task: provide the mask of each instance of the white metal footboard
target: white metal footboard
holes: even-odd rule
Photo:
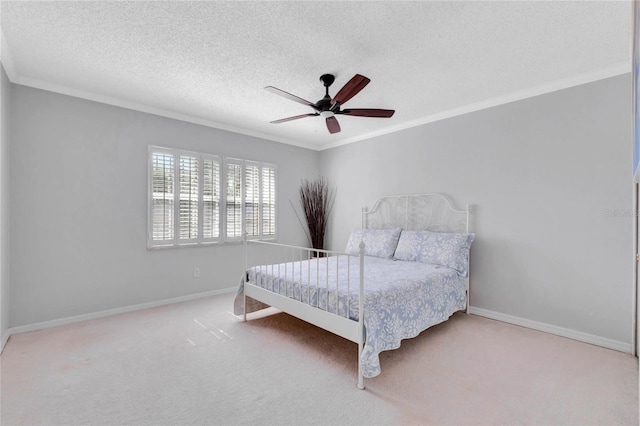
[[[360,252],[357,256],[339,252],[286,245],[262,241],[244,239],[245,272],[244,289],[244,320],[246,321],[247,296],[257,300],[358,344],[358,389],[364,389],[364,377],[362,373],[362,354],[364,347],[364,243],[360,243]],[[351,278],[356,267],[359,278],[355,284],[357,293],[358,320],[350,319],[351,305]],[[259,270],[269,273],[268,278],[278,280],[277,290],[262,287],[255,282]],[[249,245],[253,248],[261,248],[258,261],[249,258]],[[342,274],[339,269],[340,261],[346,263],[346,283],[344,273],[344,263]],[[335,310],[331,309],[330,300],[334,296],[336,301]],[[323,293],[326,298],[325,304],[320,303]],[[343,299],[344,314],[339,310]],[[333,260],[336,264],[335,271],[330,264]],[[250,269],[250,265],[261,265]],[[296,292],[296,282],[300,284]],[[320,268],[326,268],[321,274]],[[265,280],[266,274],[260,278]],[[315,295],[315,303],[311,298]],[[306,288],[301,284],[306,282]]]

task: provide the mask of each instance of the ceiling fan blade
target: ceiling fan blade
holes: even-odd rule
[[[311,107],[317,109],[316,104],[294,95],[272,86],[268,86],[264,88],[264,89],[270,92],[281,96],[294,101]]]
[[[333,99],[333,105],[338,104],[342,105],[362,90],[370,81],[370,79],[366,77],[359,74],[357,74],[343,86],[335,96]]]
[[[335,113],[337,114],[341,114],[354,116],[369,117],[374,117],[387,118],[392,117],[396,110],[378,109],[346,109]]]
[[[334,116],[331,116],[326,118],[326,124],[329,131],[332,134],[340,132],[341,130],[340,126],[337,120]]]
[[[320,114],[316,113],[307,113],[309,114],[304,114],[275,120],[270,122],[272,124],[276,124],[294,120],[306,117],[313,116],[317,116]]]

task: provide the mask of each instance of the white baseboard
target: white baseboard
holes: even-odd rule
[[[198,299],[237,291],[237,287],[222,289],[157,301],[134,305],[48,321],[9,328],[0,338],[0,354],[4,348],[10,336],[14,334],[35,331],[78,322],[85,321],[130,312]],[[469,313],[475,315],[484,317],[560,336],[587,343],[627,353],[632,353],[631,344],[565,328],[489,310],[470,306]]]
[[[232,287],[223,289],[183,296],[151,302],[117,308],[53,320],[14,327],[8,329],[6,339],[13,334],[35,331],[78,322],[96,319],[109,316],[146,309],[203,298],[237,291],[237,287]],[[3,335],[3,342],[7,342],[5,341]]]
[[[583,342],[627,353],[632,353],[631,343],[623,342],[569,329],[514,316],[480,308],[469,306],[469,314],[476,315],[520,326],[564,337]]]

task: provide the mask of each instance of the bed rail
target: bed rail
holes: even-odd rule
[[[334,251],[300,247],[272,242],[246,239],[246,235],[243,242],[245,271],[244,284],[244,318],[246,322],[247,306],[247,298],[252,298],[341,336],[358,344],[358,389],[364,389],[361,358],[364,345],[364,243],[360,244],[358,255]],[[353,314],[357,305],[357,321]]]

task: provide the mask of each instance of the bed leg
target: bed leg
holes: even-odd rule
[[[243,321],[246,322],[247,320],[247,301],[246,294],[243,290],[243,306],[244,310],[243,315]]]
[[[465,280],[466,290],[466,302],[465,313],[468,314],[469,314],[470,301],[470,280],[468,274]]]
[[[245,286],[243,289],[243,306],[244,310],[243,315],[243,321],[246,322],[247,320],[247,305],[246,288],[246,284],[249,280],[248,269],[248,246],[247,241],[248,233],[246,230],[243,234],[243,254],[244,272],[244,280]]]
[[[362,356],[363,346],[362,342],[359,342],[358,345],[358,379],[357,388],[361,390],[365,390],[364,381],[364,377],[362,373]]]
[[[359,247],[359,301],[359,316],[358,321],[359,325],[358,358],[358,382],[357,387],[361,390],[365,389],[364,383],[364,379],[362,371],[362,356],[365,340],[364,317],[365,313],[364,312],[364,260],[365,246],[364,241],[361,241]]]
[[[467,290],[466,293],[466,304],[464,312],[465,314],[469,314],[469,294]]]
[[[362,363],[359,361],[362,361],[362,352],[363,346],[364,346],[362,341],[364,340],[362,334],[360,334],[360,340],[358,343],[358,389],[362,390],[363,388],[364,390],[364,377],[362,374]]]

